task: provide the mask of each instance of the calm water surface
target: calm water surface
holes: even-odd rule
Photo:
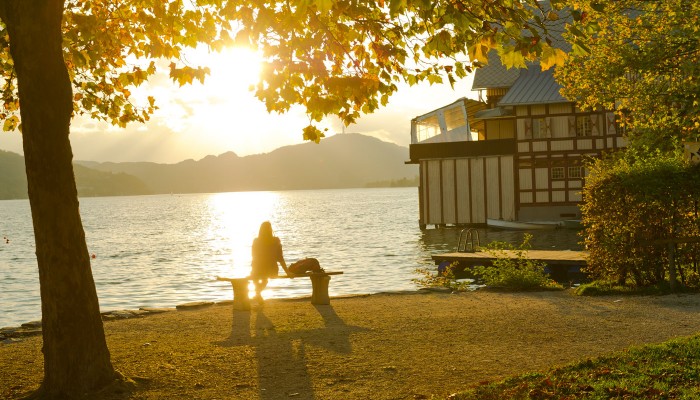
[[[327,270],[342,270],[346,274],[332,277],[330,294],[337,295],[418,289],[411,279],[418,278],[415,269],[433,265],[431,254],[455,250],[460,230],[456,228],[420,230],[418,226],[418,204],[416,188],[394,188],[390,189],[363,189],[233,193],[123,197],[83,198],[80,203],[89,252],[95,255],[92,266],[102,310],[133,309],[143,306],[172,306],[189,301],[230,299],[232,294],[229,283],[214,281],[215,276],[246,276],[250,272],[251,244],[262,221],[270,220],[277,235],[281,238],[288,263],[304,257],[316,257]],[[28,201],[24,200],[0,201],[0,237],[8,239],[0,241],[0,327],[15,325],[40,318],[41,314],[33,232]],[[534,232],[533,247],[543,249],[579,249],[576,232],[567,230]],[[265,294],[267,298],[305,296],[311,293],[310,281],[306,279],[290,280],[273,280]],[[482,244],[495,240],[519,243],[525,233],[499,230],[479,230]]]

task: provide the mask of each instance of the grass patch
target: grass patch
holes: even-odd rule
[[[700,334],[686,338],[676,339],[660,344],[632,348],[626,351],[609,356],[591,359],[543,373],[526,374],[499,382],[480,384],[466,391],[449,396],[448,400],[533,399],[666,399],[700,399]]]
[[[640,287],[634,286],[620,285],[614,282],[606,281],[596,281],[580,285],[573,293],[583,296],[627,295],[665,295],[673,293],[697,293],[698,289],[685,287],[679,287],[672,291],[668,282],[664,282],[654,285]]]

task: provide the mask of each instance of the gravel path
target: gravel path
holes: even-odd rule
[[[677,295],[657,297],[576,297],[567,292],[508,293],[476,292],[455,294],[421,291],[413,294],[384,294],[333,299],[331,306],[313,306],[306,300],[269,300],[264,307],[247,312],[233,312],[230,305],[218,305],[195,311],[174,311],[142,318],[105,322],[107,338],[115,368],[136,382],[136,389],[120,398],[139,399],[421,399],[434,395],[445,396],[476,383],[531,371],[538,371],[646,343],[655,343],[700,332],[700,295]],[[0,398],[13,398],[38,386],[42,374],[41,337],[32,337],[17,343],[0,345]]]

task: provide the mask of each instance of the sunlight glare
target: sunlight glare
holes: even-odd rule
[[[261,66],[261,55],[250,49],[242,47],[226,48],[220,53],[211,56],[209,66],[211,70],[211,85],[221,90],[239,93],[243,91],[249,91],[249,87],[256,84],[260,80]]]
[[[247,276],[250,272],[251,248],[253,239],[257,236],[259,227],[263,221],[271,219],[280,197],[278,193],[270,192],[237,192],[212,194],[209,199],[210,225],[207,234],[207,241],[211,247],[211,252],[230,259],[229,267],[223,267],[215,273],[222,276],[235,277]]]

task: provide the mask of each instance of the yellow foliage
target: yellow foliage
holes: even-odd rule
[[[549,46],[545,46],[543,50],[542,54],[540,58],[540,62],[542,70],[547,70],[555,66],[563,66],[567,59],[567,54],[563,50]]]

